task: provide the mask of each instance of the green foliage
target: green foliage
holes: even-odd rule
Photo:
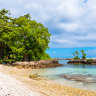
[[[3,60],[1,58],[0,63],[3,63]]]
[[[93,61],[93,59],[87,59],[88,62]]]
[[[10,59],[11,61],[11,59],[15,61],[22,61],[26,60],[30,61],[33,60],[48,59],[50,58],[48,54],[45,53],[45,49],[46,51],[49,47],[48,45],[50,41],[50,35],[51,35],[48,30],[48,28],[45,28],[41,23],[37,23],[35,20],[31,20],[30,14],[27,14],[23,16],[21,16],[18,18],[12,19],[14,18],[9,17],[10,13],[9,14],[9,10],[2,9],[0,12],[0,57],[3,61],[4,60],[8,57],[8,61]]]
[[[4,63],[13,63],[14,61],[14,59],[10,59],[6,60],[3,60]]]
[[[75,55],[74,60],[76,60],[80,59],[77,55],[76,57]]]
[[[79,53],[76,49],[75,53],[73,53],[74,57],[75,55],[74,60],[76,60],[80,59],[78,55],[79,55]],[[84,50],[79,51],[82,53],[82,59],[85,60],[86,60],[86,55],[84,51]]]
[[[79,53],[76,49],[75,53],[73,53],[74,57],[75,55],[74,60],[76,60],[80,59],[78,55],[79,55]]]
[[[86,60],[86,54],[81,57],[83,58],[81,59]]]
[[[82,52],[82,59],[85,60],[86,58],[86,53],[85,55],[84,50],[79,51]]]

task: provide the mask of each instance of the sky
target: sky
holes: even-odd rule
[[[37,22],[41,22],[46,27],[48,27],[50,34],[51,32],[51,37],[49,46],[52,48],[63,48],[80,47],[96,47],[96,0],[17,0],[19,1],[13,0],[0,0],[0,10],[4,8],[10,10],[12,14],[10,15],[15,18],[28,13],[31,15],[32,19],[36,20]]]

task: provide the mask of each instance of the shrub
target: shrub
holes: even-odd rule
[[[76,60],[80,59],[77,55],[76,57],[75,55],[74,60]]]
[[[3,63],[3,60],[0,60],[0,63]]]
[[[3,60],[4,63],[12,63],[16,60],[12,59],[7,59],[9,60]]]
[[[93,59],[87,59],[88,62],[93,61]]]

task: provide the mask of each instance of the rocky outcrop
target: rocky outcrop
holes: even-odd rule
[[[16,62],[11,65],[18,67],[19,68],[50,68],[62,66],[64,64],[60,64],[59,65],[58,60],[39,60],[37,61],[24,62]]]
[[[76,74],[69,74],[71,75],[67,74],[63,74],[62,76],[61,74],[61,77],[71,80],[84,82],[88,83],[92,83],[90,82],[95,83],[96,83],[96,77],[92,76],[93,75],[88,75]]]
[[[72,60],[69,60],[68,64],[91,64],[95,65],[96,63],[96,59],[92,60],[93,61],[85,60],[76,60],[70,59]]]

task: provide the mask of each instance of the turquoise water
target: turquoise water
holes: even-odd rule
[[[53,68],[40,69],[43,71],[43,74],[41,75],[45,76],[43,75],[51,77],[53,76],[54,78],[56,76],[57,77],[62,74],[78,74],[89,75],[96,76],[96,65],[81,65],[83,64],[80,65],[76,64],[78,65],[74,64],[76,65],[72,64],[67,64],[68,61],[66,60],[59,60],[59,63],[64,64],[64,66]]]
[[[88,75],[94,75],[95,77],[96,73],[96,65],[77,65],[79,64],[75,65],[74,64],[72,65],[66,63],[69,61],[64,60],[60,60],[59,63],[64,64],[64,66],[50,69],[50,73],[49,70],[48,68],[48,70],[49,74],[48,75],[51,73],[51,75],[54,74],[52,75],[67,74],[80,74],[85,75],[83,74]],[[86,57],[89,58],[96,58],[96,47],[80,47],[76,48],[51,48],[48,50],[47,51],[48,54],[53,58],[73,58],[73,54],[77,49],[79,52],[79,56],[81,59],[82,55],[82,53],[81,55],[80,50],[84,50],[86,54]],[[47,72],[47,69],[46,70]]]
[[[81,75],[85,75],[89,77],[87,78],[92,78],[90,77],[96,78],[96,65],[86,65],[88,64],[84,65],[80,64],[81,65],[76,64],[78,65],[71,64],[67,64],[68,61],[66,60],[59,60],[59,63],[64,64],[64,66],[53,68],[39,69],[38,68],[36,72],[44,77],[55,82],[56,83],[63,84],[67,86],[70,86],[83,89],[96,91],[96,81],[95,83],[93,82],[90,83],[86,82],[78,81],[78,82],[74,80],[69,80],[65,78],[62,78],[61,75],[66,74],[74,75],[72,74],[74,74],[78,76]],[[81,51],[79,50],[84,50],[87,55],[87,58],[96,58],[96,47],[85,47],[81,48],[50,48],[50,49],[46,51],[52,58],[72,58],[73,56],[73,54],[76,50]],[[80,52],[79,57],[82,57],[81,53]]]
[[[96,78],[96,65],[81,65],[83,64],[80,65],[76,64],[78,65],[71,64],[67,64],[68,60],[59,60],[59,63],[64,64],[64,66],[53,68],[40,69],[36,69],[35,72],[36,73],[52,81],[53,82],[66,85],[67,86],[72,86],[72,87],[84,89],[89,90],[96,91],[96,81],[95,83],[91,82],[91,83],[82,82],[78,81],[78,82],[74,80],[70,80],[60,77],[61,75],[66,74],[72,74],[70,75],[74,74],[77,75],[75,74],[79,75],[77,74],[81,75],[79,74],[84,75],[88,75],[90,77],[91,76]]]

